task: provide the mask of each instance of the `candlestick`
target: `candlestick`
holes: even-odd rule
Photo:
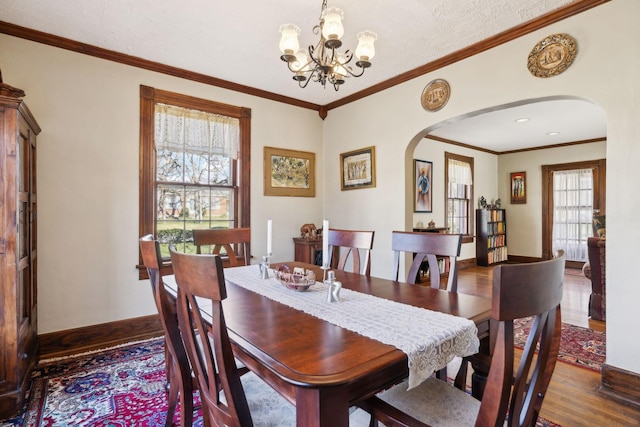
[[[272,251],[272,221],[270,218],[267,223],[267,255],[271,257]]]
[[[328,220],[323,220],[323,228],[322,232],[323,238],[323,264],[324,268],[329,266],[329,261],[328,263],[329,257],[328,241],[329,229],[329,224]]]

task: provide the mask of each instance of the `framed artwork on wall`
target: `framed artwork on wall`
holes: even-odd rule
[[[340,154],[340,167],[341,191],[347,190],[376,187],[375,166],[375,146],[372,146],[357,150]]]
[[[415,159],[414,162],[414,212],[432,212],[432,163],[433,162]]]
[[[264,147],[264,196],[282,196],[315,197],[315,153],[269,147]]]
[[[513,204],[526,204],[526,172],[514,172],[510,174],[510,180],[511,202]]]

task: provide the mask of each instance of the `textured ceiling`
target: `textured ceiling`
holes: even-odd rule
[[[357,32],[368,29],[377,33],[376,52],[372,67],[359,79],[352,78],[337,92],[313,82],[304,90],[297,87],[284,63],[279,58],[279,25],[286,23],[296,23],[301,29],[300,46],[316,45],[317,38],[311,30],[318,24],[322,1],[318,0],[235,0],[231,1],[199,0],[178,1],[174,0],[0,0],[0,20],[115,51],[322,105],[327,104],[430,62],[572,2],[568,0],[531,1],[527,0],[329,0],[327,4],[344,10],[344,46],[355,49]]]
[[[327,4],[344,10],[344,46],[355,49],[357,32],[368,29],[377,33],[376,54],[372,66],[363,77],[348,79],[338,92],[313,82],[305,89],[300,89],[279,57],[279,25],[292,22],[301,28],[300,42],[302,47],[317,43],[317,38],[311,30],[318,24],[322,1],[318,0],[236,0],[232,1],[194,0],[179,2],[175,0],[18,0],[0,0],[0,20],[95,46],[195,72],[319,105],[325,105],[407,72],[576,1],[572,0],[401,0],[329,0]]]

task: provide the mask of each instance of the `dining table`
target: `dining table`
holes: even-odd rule
[[[272,264],[269,275],[262,274],[258,264],[224,269],[228,297],[222,303],[235,358],[261,378],[296,407],[296,426],[348,427],[350,408],[359,401],[406,380],[417,383],[423,380],[425,370],[429,374],[446,366],[453,356],[465,356],[472,352],[489,353],[491,301],[486,298],[337,270],[332,273],[341,284],[340,300],[327,303],[327,287],[322,280],[329,275],[318,266],[297,262]],[[290,270],[295,267],[314,272],[316,282],[306,293],[288,289],[276,279],[274,270],[285,263]],[[174,276],[164,276],[165,285],[175,292],[176,286]],[[447,324],[459,324],[467,328],[464,333],[457,337],[460,328],[448,328]],[[413,345],[411,340],[424,334],[425,344]],[[470,323],[476,343],[467,343]],[[401,311],[406,313],[404,323],[398,323],[395,319]],[[427,316],[429,327],[421,328],[423,316]],[[199,309],[206,314],[208,305],[203,301]],[[415,320],[408,327],[406,316],[415,316]],[[435,315],[436,321],[431,329],[431,320]],[[476,372],[475,375],[486,376],[486,372]],[[374,338],[382,330],[381,338]],[[425,360],[436,360],[435,365]],[[473,384],[483,384],[481,379]]]

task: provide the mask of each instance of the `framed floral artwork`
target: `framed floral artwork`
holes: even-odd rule
[[[264,147],[264,196],[284,196],[315,197],[315,153],[269,147]]]

